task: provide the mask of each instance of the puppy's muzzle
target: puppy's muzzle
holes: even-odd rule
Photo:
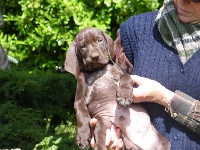
[[[98,61],[100,56],[100,53],[97,51],[93,51],[90,53],[90,57],[92,61]]]

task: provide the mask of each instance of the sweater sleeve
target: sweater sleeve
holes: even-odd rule
[[[196,100],[184,93],[176,90],[175,95],[171,101],[171,116],[178,122],[188,128],[194,132],[198,134],[200,134],[200,101]]]
[[[0,46],[0,69],[4,69],[9,68],[9,63],[7,54],[4,49],[3,49],[1,45]]]

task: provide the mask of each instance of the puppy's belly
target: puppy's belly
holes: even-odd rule
[[[112,122],[114,121],[116,108],[117,108],[117,103],[115,102],[111,102],[113,103],[99,103],[95,105],[90,106],[89,104],[88,109],[88,110],[90,114],[90,115],[92,118],[96,116],[99,116],[104,117],[108,119]]]
[[[93,109],[98,110],[93,117],[97,116],[101,116],[104,117],[108,119],[114,124],[121,129],[122,133],[129,139],[142,148],[146,150],[150,148],[153,148],[155,144],[156,145],[159,140],[157,136],[156,132],[151,124],[149,116],[147,112],[141,105],[137,104],[132,104],[126,107],[119,105],[115,103],[109,104],[108,103],[103,105],[102,104]]]
[[[159,141],[158,137],[157,132],[154,128],[150,121],[150,118],[147,112],[141,105],[137,104],[133,104],[125,107],[121,106],[122,107],[117,107],[115,115],[114,123],[119,127],[124,135],[133,142],[140,147],[145,150],[150,150],[155,149],[156,146]]]

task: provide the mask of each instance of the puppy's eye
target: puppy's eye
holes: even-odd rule
[[[80,48],[85,48],[85,44],[83,42],[80,46]]]

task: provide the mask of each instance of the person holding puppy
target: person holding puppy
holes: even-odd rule
[[[137,15],[131,17],[120,25],[120,34],[116,40],[120,40],[122,44],[121,48],[123,49],[128,59],[134,66],[132,74],[132,79],[136,86],[133,89],[133,103],[142,103],[149,113],[151,120],[155,127],[171,144],[171,150],[184,150],[189,149],[196,150],[200,149],[200,77],[200,0],[164,0],[163,5],[159,11],[149,12]],[[114,126],[112,126],[111,130],[107,131],[107,145],[113,149],[121,149],[123,145],[120,130]],[[90,125],[93,131],[97,120],[91,119]],[[91,145],[95,146],[94,138],[92,138]]]

